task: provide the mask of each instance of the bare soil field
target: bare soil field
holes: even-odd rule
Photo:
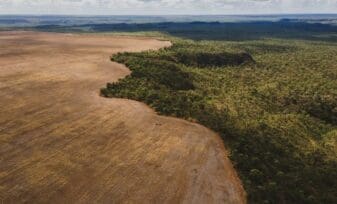
[[[159,116],[150,108],[139,102],[121,99],[107,99],[99,96],[99,89],[109,82],[124,77],[131,72],[125,67],[110,61],[109,56],[113,53],[127,51],[140,51],[170,46],[170,42],[146,38],[126,37],[25,32],[0,32],[0,203],[194,203],[246,203],[245,194],[240,182],[227,156],[221,139],[215,133],[200,125],[173,118]]]

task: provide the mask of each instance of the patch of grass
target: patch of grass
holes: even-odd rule
[[[337,190],[337,155],[336,151],[337,135],[337,63],[337,48],[335,43],[329,43],[293,40],[280,40],[274,39],[239,42],[211,41],[192,41],[175,39],[173,47],[160,50],[140,53],[125,53],[114,55],[112,60],[125,64],[132,70],[132,74],[116,83],[110,83],[100,91],[105,97],[120,97],[143,101],[152,107],[160,114],[175,116],[198,122],[216,131],[221,135],[230,151],[230,156],[244,184],[250,203],[336,203]],[[245,61],[254,63],[242,63],[241,56]]]

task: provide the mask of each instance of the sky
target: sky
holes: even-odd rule
[[[0,14],[29,14],[42,15],[46,14],[89,15],[176,15],[199,15],[218,14],[222,15],[245,14],[283,14],[306,13],[337,13],[337,0],[0,0]]]

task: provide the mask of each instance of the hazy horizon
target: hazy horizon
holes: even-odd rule
[[[211,1],[207,0],[33,0],[29,1],[23,0],[0,0],[0,15],[90,15],[141,15],[229,15],[273,15],[296,14],[336,14],[337,8],[337,0],[300,0],[296,1],[290,0],[215,0]]]
[[[252,13],[242,14],[162,14],[164,15],[156,14],[36,14],[30,13],[14,14],[0,14],[0,16],[37,16],[35,17],[44,16],[60,16],[79,17],[98,17],[103,16],[101,17],[126,16],[147,16],[151,17],[170,16],[230,16],[257,16],[255,17],[262,16],[309,16],[309,15],[313,16],[318,15],[316,16],[333,15],[337,15],[337,12],[333,13],[274,13],[270,14],[266,13],[256,14]]]

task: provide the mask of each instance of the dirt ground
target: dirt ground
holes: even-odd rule
[[[152,110],[142,103],[121,99],[107,99],[99,96],[99,89],[109,82],[116,80],[129,74],[129,70],[125,66],[110,62],[109,57],[112,53],[127,51],[141,51],[151,49],[159,49],[171,43],[147,38],[126,37],[25,32],[0,32],[0,203],[194,203],[246,203],[245,194],[240,182],[227,156],[222,142],[218,135],[200,125],[173,118],[159,116]]]

